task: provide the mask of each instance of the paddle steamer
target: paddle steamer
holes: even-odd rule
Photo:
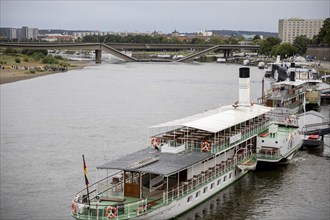
[[[72,217],[79,219],[97,219],[101,220],[112,219],[168,219],[179,215],[211,197],[243,176],[256,167],[256,152],[258,148],[258,137],[275,123],[267,115],[271,108],[250,103],[250,69],[244,67],[239,70],[239,100],[232,105],[220,107],[189,117],[150,127],[150,146],[97,167],[98,172],[116,170],[115,174],[106,177],[89,186],[88,196],[85,189],[78,192],[72,201]],[[287,130],[286,136],[291,134],[292,130]]]

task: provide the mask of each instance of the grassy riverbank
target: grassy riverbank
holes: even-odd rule
[[[4,53],[4,51],[0,51],[0,84],[8,83],[32,78],[61,72],[65,72],[69,70],[76,69],[80,69],[86,66],[90,65],[94,65],[94,61],[74,61],[63,58],[59,56],[56,57],[48,56],[41,57],[37,54],[32,55],[28,55],[20,53]]]

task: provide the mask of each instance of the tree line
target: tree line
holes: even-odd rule
[[[265,39],[261,39],[259,35],[255,36],[250,44],[256,45],[260,45],[259,54],[270,56],[274,56],[279,55],[283,58],[295,55],[296,54],[305,55],[306,53],[307,47],[313,45],[330,46],[330,18],[326,18],[324,23],[318,34],[312,39],[310,39],[303,35],[296,37],[293,43],[281,43],[281,39],[274,37],[270,37]],[[213,36],[204,41],[202,38],[195,37],[188,39],[182,40],[176,37],[160,36],[138,35],[130,35],[126,36],[112,35],[99,36],[95,35],[90,35],[82,38],[81,41],[84,42],[117,43],[142,43],[146,44],[150,43],[165,44],[209,44],[213,45],[226,44],[239,44],[240,40],[241,41],[245,39],[241,37],[230,36],[232,37]]]

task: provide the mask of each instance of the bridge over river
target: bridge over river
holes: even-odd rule
[[[197,56],[198,56],[217,50],[222,50],[224,54],[225,58],[233,56],[233,50],[243,49],[248,50],[255,51],[259,50],[260,46],[258,45],[220,45],[198,44],[157,44],[123,43],[106,43],[108,44],[102,43],[5,43],[0,43],[0,47],[12,48],[33,49],[48,49],[52,50],[54,49],[58,50],[62,49],[69,50],[95,50],[95,59],[96,63],[101,63],[102,57],[102,51],[106,52],[126,61],[129,62],[154,61],[155,60],[140,60],[130,56],[120,51],[125,50],[146,50],[144,51],[153,50],[174,50],[193,49],[199,51],[176,61],[177,62],[182,62],[190,60]],[[161,61],[158,58],[157,61]]]

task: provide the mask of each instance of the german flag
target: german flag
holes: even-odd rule
[[[84,155],[82,155],[83,159],[84,170],[85,182],[85,183],[87,187],[89,183],[88,178],[88,173],[85,161]]]

